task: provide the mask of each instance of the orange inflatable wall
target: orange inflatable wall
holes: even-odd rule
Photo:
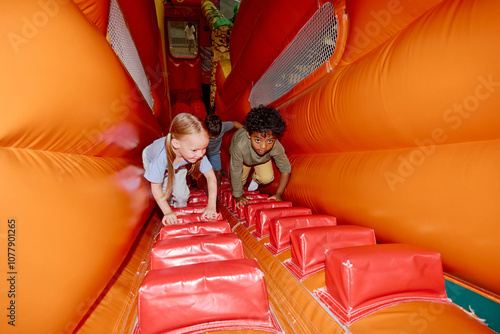
[[[0,333],[68,333],[73,331],[116,272],[125,258],[153,207],[148,195],[149,189],[142,176],[141,151],[148,144],[162,135],[161,127],[133,81],[106,39],[107,16],[109,1],[89,1],[24,0],[0,4],[0,33],[3,37],[0,42],[0,108],[2,115],[0,125],[0,186],[1,244],[4,254],[0,267],[2,272],[0,304],[3,310]],[[161,54],[157,38],[148,56],[146,49],[140,50],[141,58],[150,65],[153,72],[163,76]],[[152,6],[142,7],[154,12]],[[163,88],[157,92],[162,97]]]
[[[374,228],[380,242],[404,242],[420,245],[442,253],[445,272],[493,293],[500,294],[500,249],[498,245],[500,213],[495,203],[499,201],[499,138],[500,78],[499,45],[490,42],[500,33],[500,25],[496,19],[500,11],[500,6],[492,1],[359,1],[332,1],[341,23],[343,10],[348,18],[338,29],[339,38],[335,49],[343,49],[338,60],[320,68],[286,95],[271,104],[281,111],[287,122],[287,130],[282,140],[292,163],[293,173],[284,198],[308,207],[317,212],[335,215],[342,224],[354,224]],[[290,15],[278,15],[286,7],[291,12],[310,13],[309,6],[319,7],[318,1],[303,1],[294,10],[284,1],[273,1],[274,13],[261,13],[247,7],[248,2],[243,2],[237,16],[232,38],[237,41],[240,34],[246,45],[238,45],[230,73],[219,88],[220,114],[224,119],[242,120],[249,110],[248,95],[252,85],[266,70],[259,64],[241,59],[267,59],[265,63],[270,65],[293,37],[294,28],[286,30],[293,36],[281,36],[273,27],[285,25]],[[256,20],[253,31],[238,30],[238,21],[247,21],[246,10]],[[275,17],[270,22],[263,15]],[[273,192],[276,183],[266,191]]]

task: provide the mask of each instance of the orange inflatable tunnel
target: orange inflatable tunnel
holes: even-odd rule
[[[449,281],[469,289],[459,290],[454,296],[459,297],[467,290],[491,302],[495,313],[500,299],[500,46],[495,42],[500,32],[500,4],[488,0],[242,0],[230,35],[230,60],[217,67],[216,113],[224,120],[242,121],[250,108],[265,103],[279,109],[288,124],[282,141],[292,164],[292,175],[284,196],[286,203],[257,206],[246,222],[248,212],[234,210],[230,193],[221,191],[220,218],[239,236],[245,257],[242,274],[258,278],[262,298],[260,317],[268,319],[271,310],[285,333],[491,333],[492,330],[445,298],[438,259],[441,259],[447,286]],[[172,114],[165,56],[164,7],[175,10],[182,0],[21,0],[0,2],[0,333],[132,333],[138,322],[138,290],[150,268],[150,254],[162,224],[143,176],[141,151],[168,128]],[[439,304],[427,301],[406,302],[376,311],[360,320],[342,323],[312,292],[326,285],[331,296],[345,296],[352,282],[344,284],[345,291],[335,293],[336,283],[345,271],[328,268],[329,265],[356,261],[369,269],[370,254],[384,252],[383,244],[409,245],[411,249],[425,249],[434,261],[431,288],[435,289]],[[290,258],[289,232],[273,233],[283,241],[283,251],[275,256],[264,246],[271,238],[261,234],[256,239],[257,211],[282,206],[309,209],[312,215],[334,217],[338,226],[353,225],[375,232],[377,245],[345,248],[325,262],[325,268],[300,281],[283,263]],[[274,192],[276,183],[259,190],[264,192],[250,203],[272,203],[263,197]],[[206,265],[226,274],[213,276],[223,284],[221,277],[234,276],[232,269],[217,264]],[[361,292],[366,287],[358,278],[352,285],[360,302],[355,307],[367,302]],[[393,246],[401,264],[411,262],[405,246]],[[221,155],[227,173],[230,136],[225,136]],[[406,281],[424,290],[429,288],[426,281],[412,281],[421,272],[417,269]],[[185,216],[185,223],[200,223],[200,212]],[[499,330],[498,316],[489,317],[485,324]],[[190,274],[194,282],[204,278],[203,268]],[[198,2],[189,0],[190,9],[197,10]],[[343,303],[339,314],[354,305]],[[183,277],[183,270],[175,269],[176,277]],[[244,327],[234,333],[250,334]],[[399,294],[399,285],[389,292]]]

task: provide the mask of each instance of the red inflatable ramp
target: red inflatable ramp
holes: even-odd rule
[[[178,224],[183,224],[191,222],[198,222],[207,221],[202,217],[202,213],[192,213],[194,214],[180,215],[177,216],[177,220]],[[223,220],[222,216],[220,212],[218,212],[215,220]]]
[[[333,249],[357,246],[372,245],[376,244],[375,234],[372,229],[358,226],[351,226],[343,225],[341,226],[323,226],[295,229],[290,233],[291,251],[291,258],[284,262],[285,266],[300,280],[324,269],[325,267],[325,254],[329,249]]]
[[[318,226],[336,226],[337,222],[336,217],[330,215],[318,214],[312,214],[314,215],[302,216],[293,216],[274,219],[269,226],[270,236],[270,243],[265,244],[266,248],[276,255],[291,248],[290,241],[290,234],[293,229],[304,228]]]
[[[236,234],[230,233],[225,233],[221,234],[200,235],[192,236],[187,236],[179,238],[171,238],[157,241],[154,245],[151,254],[151,270],[186,265],[205,262],[238,259],[243,259],[244,255],[241,241]]]
[[[281,333],[281,330],[275,321],[269,307],[266,285],[261,271],[255,259],[243,259],[195,264],[187,266],[167,268],[149,271],[146,276],[139,291],[138,304],[138,324],[141,334],[164,333],[203,333],[207,331],[243,329],[256,330],[272,333]]]
[[[349,324],[373,312],[394,304],[411,301],[431,301],[448,303],[445,286],[440,254],[436,252],[407,244],[384,244],[378,245],[359,246],[328,250],[326,254],[326,287],[315,291],[316,296],[345,324]]]
[[[216,234],[223,233],[230,233],[231,231],[229,223],[225,220],[217,220],[215,221],[199,222],[195,222],[183,224],[171,225],[163,226],[160,232],[159,236],[159,240],[163,240],[168,238],[181,236],[196,235]]]
[[[255,216],[256,218],[256,224],[255,222],[256,229],[253,233],[254,236],[258,238],[263,238],[269,236],[269,225],[272,219],[283,217],[295,216],[308,215],[312,215],[312,211],[310,208],[302,207],[287,207],[285,208],[279,207],[275,208],[267,209],[262,209],[256,210]]]

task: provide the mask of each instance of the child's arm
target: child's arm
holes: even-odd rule
[[[277,189],[275,194],[271,196],[270,195],[270,199],[274,198],[277,201],[282,201],[282,196],[289,181],[291,173],[281,173]]]
[[[163,225],[171,225],[177,223],[177,219],[175,213],[171,209],[167,201],[166,195],[163,192],[161,183],[151,183],[151,190],[156,202],[160,208],[164,215],[162,219]]]
[[[230,170],[231,190],[236,201],[236,206],[244,205],[248,203],[248,198],[244,194],[244,190],[242,182],[242,178],[243,162],[235,152],[231,153],[230,164]]]
[[[237,130],[243,127],[243,124],[240,123],[236,121],[232,121],[233,127]]]
[[[208,190],[208,204],[203,213],[202,217],[206,219],[215,219],[217,216],[216,208],[217,186],[217,179],[212,168],[208,172],[204,173],[207,182]]]

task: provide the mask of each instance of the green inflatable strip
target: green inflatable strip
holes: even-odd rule
[[[500,313],[500,304],[492,300],[466,288],[445,279],[445,286],[448,297],[456,304],[469,312],[473,310],[475,315],[481,319],[485,319],[485,322],[488,327],[497,332],[500,332],[500,317],[498,316]]]

